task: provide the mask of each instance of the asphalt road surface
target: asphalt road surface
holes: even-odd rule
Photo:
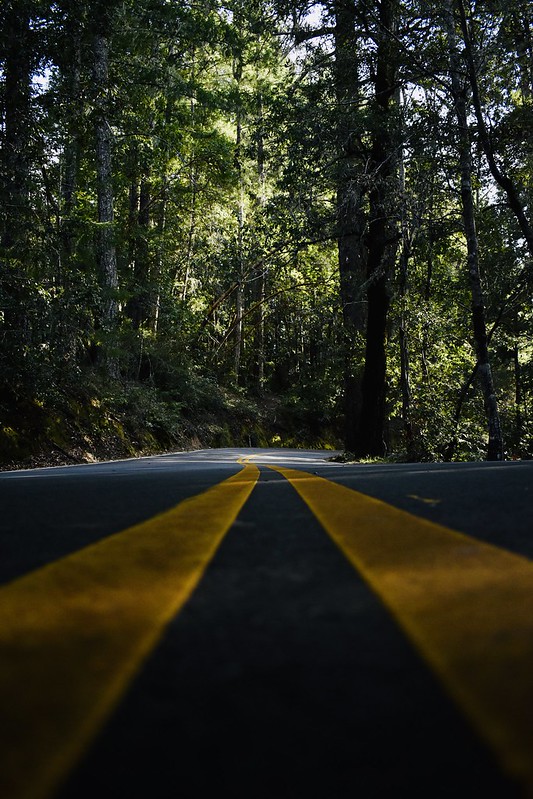
[[[326,460],[332,453],[289,450],[224,449],[100,464],[0,473],[0,798],[5,799],[204,799],[346,799],[374,797],[533,797],[533,462],[410,465],[340,465]]]

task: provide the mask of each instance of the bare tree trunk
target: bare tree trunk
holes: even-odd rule
[[[235,382],[238,386],[240,376],[243,339],[244,290],[244,184],[242,142],[242,116],[243,112],[240,95],[240,87],[243,69],[242,56],[239,52],[234,58],[233,75],[237,85],[237,124],[235,154],[235,162],[238,178],[237,223],[237,287],[235,293],[235,308],[236,320],[234,330],[234,376]]]
[[[354,0],[336,0],[334,5],[335,15],[335,85],[337,108],[337,131],[336,217],[341,300],[343,320],[344,358],[344,409],[345,421],[344,442],[346,450],[354,452],[357,446],[361,399],[361,368],[358,353],[366,325],[367,307],[363,287],[365,283],[367,256],[364,238],[366,222],[364,206],[365,202],[365,188],[359,163],[358,138],[360,127],[357,112],[361,92],[359,83],[358,40],[356,29],[356,9]]]
[[[132,277],[134,273],[137,242],[137,230],[139,210],[140,181],[139,172],[139,156],[137,142],[134,140],[128,150],[127,171],[129,183],[128,202],[128,226],[127,230],[128,254],[128,271]],[[130,314],[129,302],[126,310],[129,316]]]
[[[15,3],[8,3],[3,19],[5,42],[3,69],[3,146],[0,150],[0,295],[2,299],[0,310],[0,353],[11,354],[7,365],[11,367],[11,374],[7,381],[7,390],[16,396],[21,385],[24,372],[24,353],[32,338],[31,324],[26,309],[30,282],[24,264],[28,257],[27,252],[30,224],[29,189],[30,168],[31,82],[31,35],[29,14],[24,8],[19,9]],[[5,381],[3,356],[0,360],[0,383]]]
[[[194,165],[191,165],[190,176],[189,180],[191,192],[191,199],[189,213],[189,224],[187,236],[187,244],[185,268],[183,279],[183,284],[181,298],[184,302],[188,295],[189,286],[196,233],[197,213],[197,204],[196,169]]]
[[[159,295],[159,283],[162,254],[161,250],[162,244],[161,240],[165,224],[166,190],[165,175],[161,176],[163,184],[157,226],[159,243],[155,261],[152,256],[150,241],[153,222],[152,209],[154,202],[151,175],[146,155],[134,144],[131,148],[129,174],[130,181],[128,223],[128,244],[129,248],[128,261],[131,277],[131,295],[125,309],[134,329],[139,330],[147,327],[155,333],[157,326]]]
[[[235,309],[236,319],[234,331],[235,332],[234,347],[234,374],[236,384],[239,383],[243,342],[243,325],[244,303],[244,282],[240,280],[235,293]]]
[[[68,137],[63,151],[58,220],[58,233],[59,239],[57,277],[58,283],[62,287],[64,300],[59,307],[58,330],[58,348],[65,363],[75,363],[77,346],[77,330],[83,326],[78,312],[68,306],[72,293],[75,245],[77,229],[74,213],[77,199],[77,188],[80,152],[80,122],[83,117],[83,104],[81,88],[82,50],[82,23],[76,14],[67,23],[70,36],[70,49],[68,63],[64,72],[68,113],[66,128]]]
[[[61,216],[60,225],[62,249],[61,254],[61,259],[67,267],[73,253],[73,234],[71,217],[75,206],[78,170],[79,148],[78,115],[81,111],[80,105],[81,85],[81,30],[76,28],[72,42],[73,50],[69,79],[68,103],[72,111],[70,137],[66,144],[64,152],[64,162],[61,185]]]
[[[28,13],[16,10],[11,2],[6,13],[6,44],[3,67],[4,79],[4,144],[2,158],[4,168],[2,177],[3,187],[2,203],[4,207],[1,236],[2,247],[9,250],[28,233],[29,215],[28,198],[29,182],[30,108],[30,95],[31,56],[29,47],[30,25]]]
[[[165,235],[167,224],[168,188],[168,178],[165,167],[162,168],[160,177],[161,183],[161,193],[157,219],[157,235],[158,239],[156,260],[153,283],[154,287],[153,292],[152,305],[150,311],[150,328],[153,333],[157,334],[159,328],[162,288],[161,283],[164,265],[165,243]]]
[[[149,322],[152,298],[150,287],[150,257],[148,241],[151,219],[150,215],[151,195],[151,186],[149,176],[145,170],[140,179],[138,190],[134,190],[132,200],[138,200],[137,212],[133,219],[134,225],[133,296],[128,305],[128,312],[135,329],[139,329]]]
[[[369,194],[369,206],[367,280],[368,311],[364,371],[362,383],[362,398],[356,454],[382,456],[387,452],[386,431],[386,385],[387,363],[386,353],[388,312],[390,304],[389,277],[394,267],[398,242],[398,234],[395,223],[398,188],[398,145],[394,136],[397,86],[397,59],[395,34],[397,25],[398,0],[382,0],[379,6],[379,26],[377,43],[374,117],[372,127],[371,169],[372,181]]]
[[[254,330],[254,380],[256,393],[261,396],[263,392],[265,368],[265,311],[266,281],[267,275],[265,263],[260,263],[258,276],[254,280],[254,299],[256,307]],[[256,133],[257,139],[257,176],[259,192],[259,211],[261,215],[260,228],[263,223],[263,216],[266,206],[266,181],[264,135],[264,118],[263,99],[260,91],[257,97],[258,116]]]
[[[515,393],[515,420],[514,429],[515,451],[520,452],[522,448],[522,438],[524,426],[523,417],[523,403],[524,399],[520,359],[520,353],[518,343],[515,343],[512,353],[514,371]]]
[[[408,316],[406,308],[406,303],[408,292],[408,274],[412,243],[407,221],[407,201],[405,187],[405,170],[403,152],[403,148],[400,153],[399,169],[400,185],[400,190],[402,205],[401,221],[402,249],[399,262],[399,293],[400,311],[399,334],[400,368],[400,384],[402,400],[402,418],[407,452],[411,455],[413,448],[413,431],[411,413],[412,397],[410,379],[410,367],[408,329]]]
[[[265,376],[265,308],[266,286],[266,269],[262,268],[258,278],[256,280],[256,292],[257,314],[255,329],[255,338],[254,342],[255,358],[255,385],[256,391],[259,396],[263,395],[263,391]]]
[[[168,167],[171,157],[171,147],[167,140],[163,146],[164,157],[160,171],[160,179],[161,185],[160,198],[157,216],[157,250],[153,280],[153,290],[152,305],[150,313],[150,327],[153,333],[157,334],[159,327],[162,290],[162,279],[166,246],[165,235],[167,228],[167,214],[169,195],[169,184]],[[172,125],[175,102],[171,90],[169,78],[167,86],[167,94],[165,108],[165,124],[168,129]],[[195,102],[194,97],[191,101],[191,127],[194,128],[194,110]],[[187,264],[192,258],[192,243],[189,238],[189,248],[187,258]]]
[[[97,91],[95,115],[95,123],[98,229],[96,248],[97,262],[103,297],[100,324],[105,332],[112,331],[115,326],[118,308],[116,294],[118,287],[118,277],[113,225],[114,221],[114,203],[112,179],[112,134],[107,113],[107,100],[109,84],[109,42],[107,30],[96,30],[93,40],[93,51],[94,59],[93,66],[95,85]],[[118,376],[118,366],[115,358],[105,353],[104,357],[108,371],[111,376]]]
[[[186,300],[188,292],[196,234],[197,216],[197,185],[198,171],[196,163],[196,157],[193,152],[189,165],[189,184],[190,196],[189,221],[185,267],[183,275],[183,283],[181,297],[182,301]],[[195,130],[197,100],[194,91],[190,101],[190,119],[191,129]],[[196,76],[196,50],[193,48],[191,56],[191,81],[194,87]]]
[[[467,262],[472,301],[472,316],[474,340],[477,359],[478,375],[483,395],[488,428],[488,441],[487,460],[503,460],[503,442],[496,395],[493,380],[488,350],[484,302],[479,268],[478,249],[472,181],[471,149],[467,115],[466,91],[461,79],[461,60],[457,44],[453,0],[446,0],[446,23],[449,53],[452,94],[458,125],[458,143],[461,179],[461,193],[463,221],[467,248]]]

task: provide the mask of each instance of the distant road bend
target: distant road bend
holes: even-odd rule
[[[226,449],[201,451],[109,463],[1,473],[0,580],[0,796],[4,799],[201,799],[220,796],[235,799],[346,799],[356,797],[533,797],[533,462],[441,464],[341,465],[326,460],[332,453],[297,450]]]

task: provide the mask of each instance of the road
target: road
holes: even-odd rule
[[[4,799],[165,799],[221,796],[236,799],[346,799],[354,797],[533,796],[533,462],[399,465],[329,463],[330,453],[293,450],[226,449],[184,453],[110,463],[0,473],[0,577],[0,796]]]

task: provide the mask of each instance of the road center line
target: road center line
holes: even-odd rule
[[[44,567],[0,589],[0,703],[2,718],[0,726],[0,796],[16,799],[41,799],[50,795],[79,758],[119,700],[145,658],[155,646],[165,626],[186,602],[256,483],[260,471],[253,465],[247,465],[237,474],[168,511]]]
[[[533,790],[533,563],[525,558],[420,518],[356,491],[302,471],[270,466],[289,481],[334,541],[388,608],[484,739],[492,747],[504,770]]]

